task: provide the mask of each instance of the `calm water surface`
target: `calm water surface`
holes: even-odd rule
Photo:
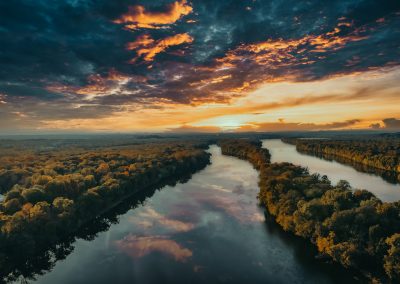
[[[247,162],[221,155],[220,150],[217,146],[211,146],[212,164],[197,174],[187,183],[164,188],[146,201],[144,205],[132,210],[121,216],[118,224],[112,225],[108,231],[100,234],[92,241],[80,240],[76,242],[74,251],[64,260],[57,262],[53,270],[37,279],[37,283],[47,284],[56,283],[238,283],[356,283],[351,273],[335,265],[324,263],[315,259],[313,248],[302,240],[294,238],[283,232],[271,221],[266,221],[263,209],[258,206],[256,202],[258,174]]]
[[[305,167],[308,167],[311,173],[317,172],[323,175],[327,175],[332,182],[335,183],[342,179],[349,181],[354,188],[365,189],[375,194],[379,198],[384,201],[395,201],[400,200],[400,184],[390,184],[379,176],[371,174],[359,172],[350,166],[339,163],[335,161],[330,161],[317,157],[299,153],[294,145],[284,143],[279,139],[270,139],[266,140],[263,140],[263,147],[268,148],[272,157],[271,162],[288,162]]]

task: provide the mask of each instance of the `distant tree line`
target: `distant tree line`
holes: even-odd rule
[[[320,156],[329,159],[333,157],[340,157],[339,162],[344,162],[351,165],[357,163],[380,170],[376,173],[384,177],[387,176],[394,176],[395,180],[400,181],[400,138],[377,138],[364,140],[354,139],[330,140],[285,138],[281,141],[295,145],[297,150],[302,153]]]
[[[309,173],[307,169],[288,163],[269,163],[265,156],[266,149],[262,149],[260,143],[243,140],[227,140],[220,143],[224,154],[247,160],[253,164],[260,172],[260,191],[258,197],[261,204],[265,206],[269,213],[284,230],[295,234],[311,241],[322,255],[330,258],[346,267],[355,268],[365,273],[372,272],[372,277],[379,277],[396,282],[400,280],[400,202],[384,203],[367,190],[353,190],[347,181],[341,181],[336,185],[332,185],[328,177]]]
[[[56,244],[59,240],[81,228],[87,223],[116,205],[126,198],[132,195],[171,178],[179,179],[204,167],[209,163],[210,154],[204,151],[207,143],[203,144],[196,142],[168,142],[126,146],[122,147],[110,147],[97,148],[90,151],[72,148],[48,151],[35,152],[30,149],[9,155],[4,151],[0,157],[2,165],[0,172],[0,182],[4,196],[3,200],[0,204],[0,271],[4,267],[12,268],[12,260],[15,254],[23,253],[27,262],[32,258],[38,257],[36,249]]]

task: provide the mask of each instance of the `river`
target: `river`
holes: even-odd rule
[[[268,139],[263,141],[263,147],[264,147],[270,150],[272,162],[288,162],[308,168],[311,173],[318,173],[322,175],[327,175],[334,185],[336,183],[341,179],[349,181],[353,188],[365,189],[373,193],[382,200],[390,202],[400,200],[400,184],[393,184],[386,181],[378,175],[360,172],[356,170],[352,167],[347,165],[341,164],[335,161],[331,161],[321,158],[297,152],[296,147],[293,145],[282,142],[280,139]]]
[[[63,260],[57,262],[52,270],[37,278],[36,283],[46,284],[59,283],[115,283],[258,283],[355,283],[354,274],[336,265],[325,263],[314,258],[315,252],[313,247],[303,240],[285,233],[272,221],[264,215],[264,209],[258,206],[256,198],[258,191],[258,173],[245,161],[221,155],[220,148],[216,146],[211,146],[212,164],[196,174],[186,183],[165,187],[150,197],[141,205],[120,216],[118,220],[105,232],[100,233],[91,240],[79,240],[75,242],[73,251]]]

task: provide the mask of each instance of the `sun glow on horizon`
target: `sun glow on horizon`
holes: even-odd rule
[[[224,131],[232,131],[251,126],[249,130],[261,130],[260,125],[264,125],[266,131],[277,131],[287,123],[306,124],[312,123],[318,125],[323,125],[335,122],[354,121],[349,124],[339,124],[338,129],[355,129],[368,128],[370,124],[379,122],[386,117],[398,117],[400,113],[398,106],[400,102],[400,87],[394,83],[400,79],[400,68],[390,68],[392,69],[374,70],[369,72],[344,75],[317,81],[303,82],[281,82],[267,83],[249,94],[230,103],[206,104],[198,106],[192,106],[176,104],[167,104],[163,107],[154,109],[130,109],[128,105],[125,110],[115,113],[108,117],[91,119],[77,119],[57,121],[43,121],[44,125],[43,129],[53,129],[98,130],[100,124],[104,131],[161,131],[177,129],[181,126],[190,127],[195,131],[205,127],[214,127],[209,129]],[[336,121],[331,121],[333,116]]]

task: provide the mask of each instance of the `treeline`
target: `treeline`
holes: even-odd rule
[[[400,281],[400,202],[384,203],[369,192],[364,190],[352,190],[348,182],[342,181],[333,186],[327,177],[309,173],[307,169],[288,163],[269,163],[259,159],[259,161],[249,160],[260,172],[260,187],[259,200],[267,209],[269,213],[284,230],[309,240],[316,246],[321,255],[330,258],[346,267],[355,268],[367,274],[369,272],[374,276],[395,282]],[[234,140],[221,143],[224,154],[242,158],[246,157],[245,151],[254,157],[256,151],[260,151],[260,157],[264,156],[259,144],[243,141],[239,143]]]
[[[86,223],[110,209],[129,196],[171,178],[179,179],[204,167],[210,162],[210,155],[204,151],[205,144],[190,142],[169,142],[109,148],[100,148],[89,152],[78,149],[43,151],[37,153],[27,150],[7,156],[3,154],[1,158],[0,182],[4,196],[3,200],[0,204],[0,268],[9,267],[12,256],[18,253],[22,253],[33,258],[37,257],[37,248],[57,243],[61,239],[82,227]]]
[[[227,139],[218,141],[218,145],[221,147],[221,151],[223,155],[227,155],[234,156],[240,159],[249,161],[256,169],[260,169],[264,165],[270,163],[271,156],[268,149],[264,149],[260,147],[262,147],[262,143],[260,140],[246,139]],[[232,155],[233,152],[236,155]]]
[[[344,159],[348,161],[346,164],[352,164],[352,162],[360,163],[369,167],[393,173],[394,174],[384,173],[380,172],[380,175],[393,176],[400,182],[400,138],[382,137],[384,138],[379,138],[364,140],[353,139],[337,140],[304,139],[284,138],[282,141],[296,146],[297,151],[304,153],[323,157],[328,159],[334,157],[342,158],[341,163]]]

